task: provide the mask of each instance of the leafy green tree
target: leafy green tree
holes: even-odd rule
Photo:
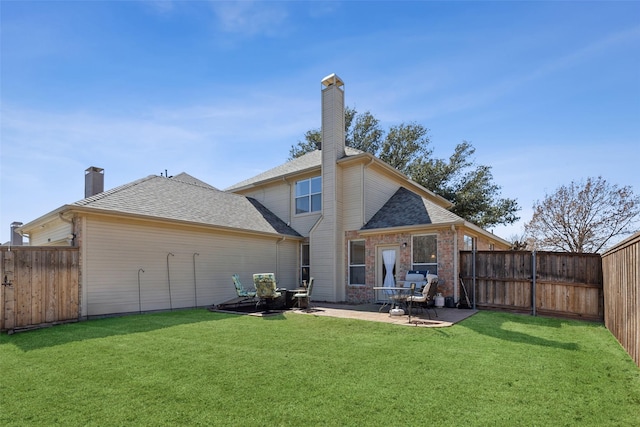
[[[532,218],[525,226],[525,233],[535,241],[536,248],[541,249],[579,253],[595,253],[603,251],[612,239],[632,233],[640,216],[640,196],[634,195],[630,186],[620,187],[610,184],[600,176],[579,182],[572,181],[569,185],[562,185],[552,194],[545,196],[544,200],[535,202],[533,207],[534,211]]]
[[[476,165],[472,157],[476,149],[468,142],[464,141],[457,146],[448,160],[432,158],[433,151],[427,128],[417,123],[402,124],[390,127],[387,133],[381,129],[379,122],[369,111],[359,114],[354,108],[345,108],[345,142],[347,146],[371,153],[408,176],[418,183],[456,204],[451,210],[461,217],[482,227],[488,227],[501,224],[512,224],[520,218],[516,215],[519,207],[515,199],[500,198],[500,187],[494,183],[490,166]],[[292,146],[289,154],[292,159],[319,148],[321,143],[321,130],[306,131],[304,141],[299,141],[297,146]]]
[[[500,198],[500,187],[494,183],[490,167],[485,165],[476,165],[472,159],[475,149],[469,142],[465,141],[457,145],[452,155],[447,160],[424,157],[418,159],[410,165],[407,175],[420,184],[454,203],[452,211],[461,217],[482,227],[488,227],[500,224],[512,224],[520,218],[516,215],[519,209],[516,199]]]
[[[356,110],[347,106],[345,109],[345,143],[347,146],[371,153],[377,153],[382,145],[382,139],[384,135],[384,131],[380,128],[379,121],[369,112],[358,114]],[[299,157],[307,153],[321,148],[321,129],[314,129],[306,132],[303,141],[298,141],[297,145],[291,147],[289,154],[289,160]]]

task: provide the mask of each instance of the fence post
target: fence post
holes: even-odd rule
[[[536,317],[536,278],[537,274],[536,269],[537,269],[536,256],[536,252],[534,249],[532,252],[532,315]]]
[[[473,300],[473,305],[472,303],[473,310],[476,310],[476,253],[477,249],[475,243],[475,239],[474,239],[472,255],[472,282],[473,290],[472,294]]]
[[[9,246],[9,250],[4,252],[2,270],[3,275],[1,287],[3,288],[2,297],[2,311],[0,312],[0,316],[2,316],[2,322],[0,322],[2,326],[2,330],[7,330],[10,334],[15,326],[15,276],[15,253]]]

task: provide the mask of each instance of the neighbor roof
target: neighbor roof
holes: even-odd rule
[[[388,201],[383,206],[360,230],[366,230],[417,225],[463,223],[463,219],[451,212],[401,186]]]
[[[223,192],[185,173],[169,178],[152,175],[81,200],[65,207],[69,208],[78,207],[83,210],[90,209],[137,215],[148,217],[173,220],[254,232],[295,236],[301,236],[257,201],[237,194]]]

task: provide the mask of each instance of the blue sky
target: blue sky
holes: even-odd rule
[[[448,158],[457,143],[467,139],[476,147],[476,163],[490,165],[503,196],[519,200],[522,220],[513,226],[493,228],[504,239],[522,232],[522,224],[531,219],[533,202],[569,182],[600,175],[613,184],[631,186],[636,194],[640,193],[638,162],[640,151],[640,2],[376,2],[48,1],[0,2],[1,35],[1,85],[0,242],[8,241],[11,221],[29,221],[84,196],[84,170],[90,166],[104,167],[106,190],[151,174],[186,172],[221,189],[285,162],[291,146],[303,138],[305,131],[320,126],[320,80],[335,72],[345,81],[346,105],[375,114],[384,127],[413,121],[428,127],[435,155]]]

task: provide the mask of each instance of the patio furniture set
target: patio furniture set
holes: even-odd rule
[[[268,313],[273,310],[283,310],[295,308],[309,310],[313,288],[314,278],[310,278],[309,282],[303,281],[302,285],[294,289],[278,288],[274,272],[253,274],[254,289],[248,289],[244,287],[237,274],[231,275],[237,297],[231,300],[213,307],[217,309],[228,309],[244,311],[261,311]],[[439,276],[418,272],[408,272],[404,281],[400,281],[390,286],[374,287],[375,292],[381,292],[385,298],[382,305],[378,311],[382,312],[387,306],[389,310],[389,316],[403,316],[408,313],[409,323],[416,308],[424,310],[431,320],[429,310],[433,310],[436,317],[439,317],[434,305]]]
[[[374,287],[374,290],[382,292],[386,299],[379,310],[381,312],[385,307],[389,306],[389,316],[401,316],[408,313],[410,323],[411,317],[414,307],[426,310],[430,320],[429,308],[433,310],[437,318],[438,316],[435,306],[435,299],[437,291],[438,279],[438,275],[428,274],[424,274],[417,272],[411,272],[406,274],[405,281],[398,282],[395,286],[390,286]]]
[[[309,308],[314,279],[312,276],[308,283],[305,280],[300,287],[294,289],[278,288],[274,273],[259,273],[253,275],[254,290],[246,290],[240,281],[238,274],[234,274],[232,278],[238,297],[244,299],[243,302],[255,302],[256,309],[263,306],[266,313],[273,309],[304,308]]]

